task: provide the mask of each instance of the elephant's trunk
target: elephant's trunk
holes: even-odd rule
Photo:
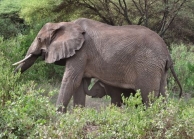
[[[14,72],[18,72],[20,70],[22,74],[25,70],[26,70],[32,66],[39,56],[37,55],[33,55],[31,54],[27,56],[22,60],[13,64],[14,65],[18,65],[14,71]]]
[[[18,65],[22,63],[28,59],[33,55],[31,54],[28,55],[28,56],[18,62],[17,62],[11,65],[15,65],[13,66]]]

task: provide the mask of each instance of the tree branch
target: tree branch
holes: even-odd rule
[[[125,18],[128,23],[128,24],[132,24],[132,22],[129,18],[128,14],[128,10],[127,5],[125,0],[123,0],[124,5],[125,9],[124,7],[124,12]]]
[[[173,14],[172,17],[167,24],[167,20],[163,28],[162,30],[161,28],[161,31],[159,33],[160,36],[163,36],[174,20],[178,14],[178,13],[183,6],[187,1],[188,0],[183,0],[182,2],[176,10],[174,11],[173,12],[174,16]],[[176,0],[178,1],[180,0]],[[166,16],[166,18],[167,18],[167,17]]]

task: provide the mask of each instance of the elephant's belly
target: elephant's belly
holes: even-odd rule
[[[102,81],[102,82],[112,86],[119,87],[120,88],[133,89],[135,90],[136,88],[134,84],[135,83],[122,83],[111,81],[100,80]]]
[[[89,70],[89,69],[85,71],[84,76],[85,77],[92,78],[96,78],[109,85],[124,88],[130,88],[135,89],[136,75],[134,71],[133,72],[131,67],[126,67],[121,69],[121,67],[117,68],[115,67],[111,67],[107,66],[106,68],[101,67],[101,68],[93,70],[95,69],[93,69]]]

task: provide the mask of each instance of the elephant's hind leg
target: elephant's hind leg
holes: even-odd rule
[[[121,107],[122,103],[122,99],[121,92],[120,92],[116,89],[112,91],[111,94],[111,104],[112,104],[118,107]]]
[[[166,93],[164,92],[166,92],[167,82],[167,73],[165,70],[165,72],[161,78],[160,87],[160,94],[158,95],[163,95],[161,96],[166,97]]]
[[[146,79],[140,80],[139,80],[137,89],[140,89],[142,98],[142,102],[146,105],[146,107],[150,106],[148,105],[153,102],[155,98],[158,98],[160,89],[160,77],[156,76],[158,77],[153,78],[153,75],[152,78],[148,78],[145,80]]]

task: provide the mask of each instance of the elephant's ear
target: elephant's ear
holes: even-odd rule
[[[60,23],[54,23],[48,27],[49,29],[49,35],[50,33],[48,40],[46,44],[47,48],[47,52],[45,56],[45,61],[48,63],[53,63],[60,60],[61,59],[68,58],[72,56],[76,53],[76,50],[79,50],[82,46],[84,42],[84,35],[83,37],[84,30],[78,25],[74,23],[70,22],[62,22]]]

